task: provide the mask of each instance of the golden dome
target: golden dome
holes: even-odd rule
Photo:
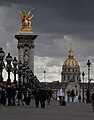
[[[80,65],[79,64],[78,62],[74,57],[74,53],[72,49],[70,48],[68,53],[68,57],[64,62],[63,66],[71,67],[75,67]]]

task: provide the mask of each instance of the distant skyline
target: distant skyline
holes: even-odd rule
[[[0,0],[0,44],[4,49],[6,53],[10,52],[12,56],[16,56],[18,55],[17,46],[17,41],[14,37],[19,31],[20,30],[21,22],[21,17],[19,11],[22,10],[26,10],[27,12],[31,9],[34,8],[34,17],[32,20],[33,33],[38,34],[37,40],[36,38],[35,43],[35,51],[34,56],[35,54],[35,74],[38,78],[40,81],[44,81],[44,75],[43,71],[46,70],[46,81],[54,81],[59,80],[60,82],[61,72],[62,66],[65,59],[67,59],[68,52],[70,44],[71,41],[72,43],[72,47],[76,59],[79,63],[81,68],[81,74],[83,70],[84,71],[86,75],[85,77],[87,78],[87,62],[89,58],[91,62],[91,78],[94,78],[94,25],[94,0],[50,0],[28,0],[24,1],[20,0]]]

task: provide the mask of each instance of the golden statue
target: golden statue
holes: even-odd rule
[[[33,14],[30,16],[31,11],[33,11],[33,9],[29,11],[27,15],[26,12],[27,11],[20,11],[22,22],[21,31],[24,32],[31,32],[32,31],[31,20],[33,18]]]

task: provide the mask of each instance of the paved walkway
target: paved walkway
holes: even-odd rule
[[[67,106],[59,106],[59,105],[58,101],[53,101],[50,106],[46,106],[46,108],[45,109],[41,109],[39,106],[39,108],[35,108],[34,103],[31,103],[31,104],[30,108],[28,108],[24,106],[13,106],[9,107],[11,106],[3,107],[5,106],[0,106],[0,120],[94,120],[94,112],[92,112],[92,109],[91,104],[79,103],[67,103]]]

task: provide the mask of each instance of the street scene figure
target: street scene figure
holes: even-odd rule
[[[90,91],[91,90],[87,89],[86,94],[86,102],[89,103],[90,103]]]
[[[94,112],[94,89],[93,92],[91,95],[91,100],[93,112]]]
[[[68,90],[67,93],[67,101],[70,102],[70,90]]]
[[[57,92],[57,97],[58,95],[59,99],[60,106],[62,106],[62,102],[64,99],[64,92],[62,88],[59,88]]]
[[[47,98],[47,93],[45,89],[46,88],[40,88],[39,95],[41,108],[45,108],[45,102]]]
[[[8,101],[8,106],[12,106],[12,101],[11,100],[12,96],[12,92],[11,85],[8,85],[6,90],[6,94]]]
[[[41,89],[38,88],[34,89],[33,93],[35,102],[36,109],[37,108],[39,107],[40,95],[40,90]]]
[[[25,99],[25,103],[29,109],[30,106],[31,98],[31,91],[28,87],[27,89]]]
[[[75,93],[73,89],[70,93],[70,96],[73,103],[75,98]]]
[[[52,92],[53,93],[51,89],[49,87],[47,90],[47,105],[50,105],[51,100],[52,96]]]
[[[17,95],[18,105],[19,107],[21,103],[22,104],[23,92],[22,86],[20,84],[17,89]]]

